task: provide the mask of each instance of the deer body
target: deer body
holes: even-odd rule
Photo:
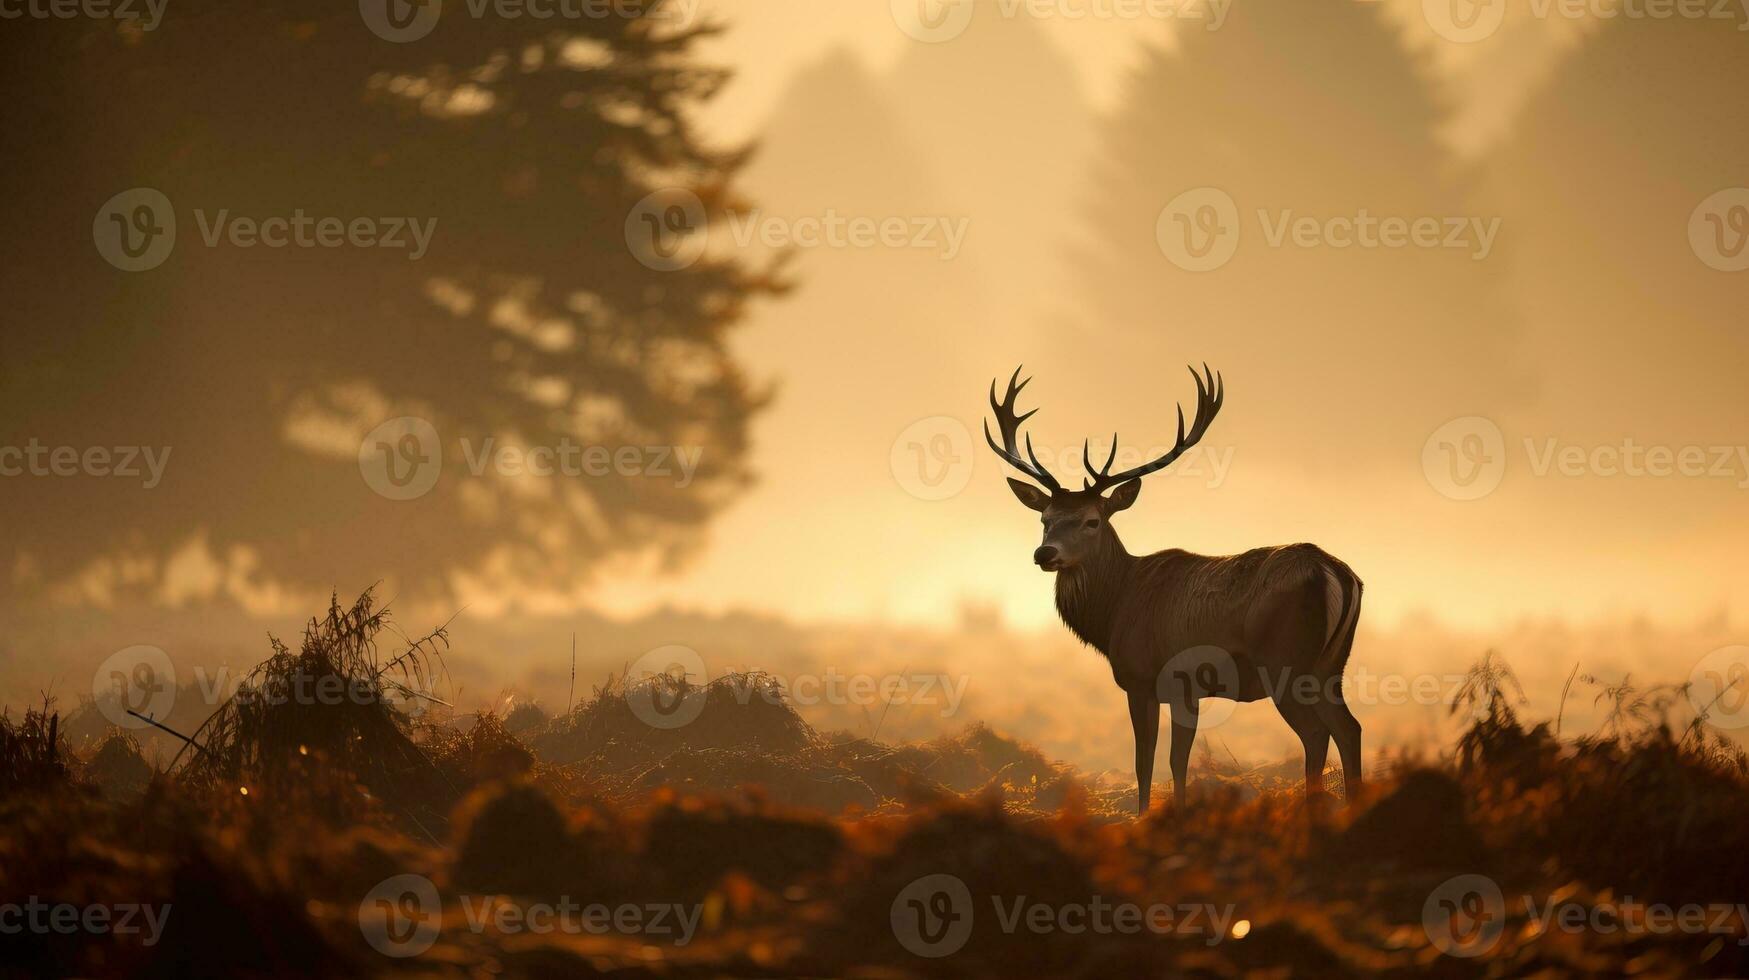
[[[1073,633],[1108,659],[1119,687],[1153,686],[1173,653],[1201,645],[1219,646],[1233,656],[1241,688],[1232,699],[1247,702],[1267,697],[1281,676],[1324,667],[1340,672],[1347,650],[1331,650],[1332,664],[1295,664],[1293,645],[1273,626],[1289,613],[1307,620],[1311,637],[1323,640],[1358,612],[1360,582],[1345,564],[1310,543],[1257,549],[1233,556],[1206,556],[1173,549],[1138,558],[1121,552],[1106,568],[1081,567],[1057,573],[1056,597],[1059,614]],[[1352,587],[1352,608],[1346,608],[1345,582]]]
[[[1270,697],[1305,747],[1307,792],[1320,792],[1330,740],[1336,740],[1350,797],[1360,780],[1360,726],[1342,699],[1341,680],[1358,622],[1362,583],[1347,565],[1312,544],[1294,544],[1215,558],[1172,549],[1145,556],[1130,555],[1109,522],[1110,516],[1131,506],[1139,493],[1140,477],[1166,466],[1198,440],[1220,407],[1223,395],[1217,376],[1196,374],[1199,399],[1196,421],[1187,438],[1180,409],[1178,445],[1164,457],[1119,475],[1095,468],[1084,449],[1090,480],[1081,491],[1064,490],[1028,450],[1028,458],[1020,457],[1015,434],[1027,415],[1014,415],[1014,400],[1024,383],[1011,380],[1006,400],[991,399],[1005,442],[1000,446],[985,433],[997,454],[1048,488],[1048,493],[1020,480],[1008,480],[1020,502],[1041,513],[1045,537],[1033,560],[1056,577],[1056,606],[1070,631],[1108,658],[1116,684],[1126,693],[1135,739],[1139,810],[1148,810],[1161,705],[1168,707],[1172,721],[1171,761],[1175,798],[1182,803],[1201,699],[1216,696],[1246,703]]]

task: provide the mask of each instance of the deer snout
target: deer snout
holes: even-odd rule
[[[1048,571],[1056,563],[1058,556],[1058,550],[1055,546],[1044,545],[1035,550],[1033,557],[1036,564]]]

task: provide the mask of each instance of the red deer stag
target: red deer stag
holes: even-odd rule
[[[1082,640],[1108,658],[1117,685],[1126,692],[1134,737],[1140,813],[1148,811],[1161,704],[1170,708],[1172,732],[1170,761],[1176,802],[1184,803],[1187,767],[1204,696],[1248,702],[1270,697],[1304,745],[1307,793],[1321,791],[1329,740],[1336,739],[1349,800],[1361,782],[1361,726],[1344,701],[1340,684],[1357,626],[1363,584],[1346,564],[1310,543],[1265,548],[1214,558],[1171,548],[1145,557],[1128,554],[1109,519],[1137,501],[1142,477],[1168,467],[1202,438],[1224,401],[1224,383],[1204,365],[1202,375],[1191,369],[1199,393],[1194,421],[1187,433],[1180,405],[1175,448],[1149,463],[1113,474],[1117,436],[1103,468],[1094,468],[1087,442],[1082,454],[1088,477],[1082,490],[1065,490],[1038,460],[1028,434],[1023,458],[1017,441],[1021,424],[1036,411],[1017,416],[1014,405],[1024,384],[1016,370],[1001,401],[992,381],[990,399],[1003,441],[998,445],[985,422],[985,437],[996,454],[1045,489],[1010,477],[1008,483],[1021,502],[1042,515],[1043,540],[1032,556],[1042,570],[1056,574],[1056,604],[1062,620]]]

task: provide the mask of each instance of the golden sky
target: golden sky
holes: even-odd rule
[[[989,380],[1027,364],[1035,441],[1071,483],[1082,439],[1118,437],[1126,458],[1166,448],[1176,403],[1193,395],[1182,365],[1207,361],[1226,376],[1228,404],[1198,453],[1152,479],[1118,526],[1132,552],[1178,547],[1216,554],[1308,539],[1348,560],[1368,583],[1368,614],[1387,624],[1421,610],[1471,628],[1523,616],[1652,616],[1682,622],[1743,609],[1749,590],[1734,571],[1744,540],[1743,272],[1735,270],[1744,148],[1737,145],[1743,34],[1735,23],[1572,19],[1561,5],[1453,6],[1505,18],[1468,35],[1436,20],[1440,4],[1192,0],[859,0],[672,0],[679,9],[726,27],[698,53],[735,77],[696,120],[720,144],[757,143],[737,186],[752,210],[711,224],[708,248],[750,262],[789,250],[794,293],[755,300],[730,339],[739,363],[776,397],[752,422],[751,486],[686,542],[692,561],[660,574],[650,559],[617,561],[586,584],[553,585],[481,560],[432,603],[487,618],[596,609],[627,616],[659,607],[762,611],[799,619],[949,623],[966,599],[991,603],[1024,627],[1051,624],[1050,581],[1028,562],[1038,531],[979,437]],[[303,457],[280,460],[291,476],[227,501],[230,516],[345,591],[375,582],[394,558],[310,547],[311,528],[368,523],[393,547],[440,547],[429,509],[382,507],[342,466],[378,420],[411,410],[349,385],[280,406],[272,379],[287,441],[330,464],[345,496],[331,505],[299,484]],[[271,348],[301,295],[265,293],[261,254],[209,248],[177,256],[189,275],[172,298],[140,292],[116,303],[137,339],[196,322],[211,335],[178,368],[255,389],[231,363]],[[278,588],[258,550],[210,554],[199,532],[162,555],[108,555],[74,585],[73,602],[104,606],[117,587],[161,564],[170,605],[226,594],[252,611],[292,616],[310,599]],[[527,266],[594,248],[626,261],[618,216],[591,238],[574,225],[601,215],[516,215],[506,246]],[[199,523],[207,473],[250,451],[253,428],[176,450],[182,485],[148,499],[179,527]],[[493,354],[478,335],[410,345],[366,333],[409,379],[474,378]],[[499,506],[492,541],[539,538],[562,565],[576,541],[615,541],[611,521]],[[190,187],[209,201],[250,201],[262,188],[225,163],[226,139],[207,135],[213,168]],[[116,179],[100,161],[62,201],[81,223]],[[362,265],[327,255],[339,302],[383,288]],[[465,288],[410,271],[410,284],[453,313],[475,302]],[[492,326],[542,342],[539,311],[500,302]],[[1211,229],[1234,233],[1207,262],[1190,241]],[[92,341],[104,364],[125,375],[129,347]],[[266,371],[321,371],[285,351]],[[363,208],[400,188],[360,181]],[[16,582],[40,579],[29,554],[13,563]],[[247,309],[256,332],[227,330],[235,309]],[[89,360],[79,380],[95,390],[104,372]],[[82,227],[64,244],[89,264]],[[129,413],[107,412],[93,424],[125,428]],[[486,511],[484,484],[459,495]],[[236,120],[212,109],[213,134]]]
[[[1037,534],[1033,516],[1013,502],[978,432],[985,383],[1024,359],[1037,380],[1025,395],[1040,443],[1070,452],[1117,429],[1137,451],[1169,441],[1173,402],[1193,397],[1180,364],[1206,358],[1227,372],[1229,407],[1208,438],[1228,472],[1154,477],[1118,527],[1133,552],[1173,546],[1219,554],[1304,538],[1347,558],[1368,583],[1368,615],[1388,621],[1419,609],[1468,625],[1539,613],[1587,618],[1636,611],[1680,620],[1744,606],[1749,590],[1731,570],[1741,546],[1742,459],[1727,460],[1734,477],[1600,476],[1612,451],[1641,444],[1728,449],[1728,428],[1663,419],[1656,430],[1589,428],[1577,410],[1612,377],[1581,366],[1562,331],[1529,321],[1514,360],[1533,359],[1522,376],[1470,384],[1441,366],[1439,345],[1407,342],[1360,384],[1310,430],[1317,407],[1285,401],[1278,377],[1319,363],[1260,365],[1272,340],[1321,328],[1304,295],[1248,307],[1276,320],[1253,346],[1187,326],[1142,366],[1077,292],[1062,253],[1098,180],[1089,168],[1070,175],[1072,153],[1097,153],[1088,132],[1115,109],[1146,50],[1180,47],[1174,31],[1196,28],[1147,18],[980,18],[961,39],[925,46],[898,31],[889,4],[706,3],[733,27],[709,52],[739,74],[707,125],[725,136],[761,135],[763,148],[746,188],[773,213],[808,215],[830,207],[967,218],[965,251],[950,261],[807,248],[798,261],[799,293],[753,314],[739,344],[754,372],[779,379],[780,399],[755,428],[758,485],[714,525],[699,563],[671,580],[607,575],[598,598],[627,612],[665,601],[706,608],[750,607],[801,616],[945,621],[965,596],[992,599],[1018,624],[1050,622],[1049,582],[1027,562]],[[1389,18],[1445,91],[1452,113],[1439,132],[1461,161],[1474,160],[1506,132],[1520,101],[1592,25],[1513,18],[1482,44],[1443,43],[1422,18],[1420,1],[1387,5]],[[1481,501],[1452,500],[1431,486],[1421,437],[1465,413],[1497,423],[1508,467],[1499,489]],[[949,444],[966,487],[944,500],[921,500],[896,473]],[[1404,375],[1452,383],[1455,412],[1407,421],[1399,417]],[[1483,207],[1472,217],[1498,221],[1500,249],[1478,279],[1512,305],[1515,216]],[[1321,463],[1272,451],[1269,433],[1319,431],[1331,443]],[[1040,109],[1025,98],[1028,83],[1063,73],[1083,106]],[[828,147],[865,140],[890,147],[890,162],[835,163]],[[1211,305],[1258,287],[1236,274],[1211,289]],[[987,163],[1015,145],[1039,161],[1036,170]],[[1549,452],[1585,452],[1584,474],[1563,476]],[[1410,314],[1445,301],[1432,290],[1393,308]],[[1282,343],[1282,358],[1316,357],[1316,344]],[[1403,434],[1371,437],[1383,420],[1402,423]],[[1458,315],[1427,330],[1472,330]],[[1144,257],[1165,275],[1174,272],[1156,252]],[[1046,65],[1014,61],[1042,49]],[[1150,219],[1163,201],[1137,201]],[[1186,107],[1155,106],[1168,121]]]
[[[1105,666],[1056,624],[1051,580],[1029,561],[1040,531],[981,437],[987,385],[1024,363],[1034,445],[1065,485],[1074,486],[1084,437],[1130,466],[1168,449],[1191,362],[1222,371],[1228,399],[1201,446],[1146,484],[1116,525],[1132,553],[1176,547],[1214,555],[1308,540],[1349,562],[1367,585],[1357,665],[1458,676],[1485,648],[1504,648],[1544,709],[1571,669],[1681,680],[1709,649],[1739,642],[1749,604],[1745,368],[1749,363],[1749,169],[1740,102],[1749,73],[1739,23],[1574,19],[1519,0],[1479,36],[1454,37],[1432,1],[1255,0],[1130,17],[1165,0],[982,0],[962,32],[938,0],[702,0],[697,12],[727,27],[699,53],[736,76],[696,122],[720,144],[758,144],[736,185],[748,210],[711,220],[704,250],[752,266],[788,250],[793,293],[754,298],[730,335],[734,362],[775,396],[752,420],[747,485],[580,483],[465,469],[452,452],[440,493],[403,499],[374,484],[365,458],[384,419],[421,414],[513,444],[574,393],[584,433],[614,445],[615,405],[577,382],[568,342],[637,251],[617,201],[537,205],[538,172],[432,168],[411,182],[390,162],[403,133],[356,112],[373,154],[360,164],[316,138],[275,153],[284,123],[245,98],[212,106],[201,78],[151,105],[201,122],[167,142],[139,105],[107,103],[102,72],[66,69],[114,118],[67,129],[83,168],[41,153],[35,180],[68,180],[31,225],[47,242],[7,283],[87,328],[69,340],[48,325],[17,340],[13,431],[48,444],[175,445],[161,489],[47,479],[7,483],[39,516],[10,564],[30,616],[0,652],[0,683],[37,691],[136,643],[172,649],[181,662],[253,663],[264,626],[289,638],[332,588],[346,597],[373,585],[413,630],[454,619],[457,681],[472,702],[522,684],[552,705],[571,696],[567,641],[580,633],[582,671],[597,678],[657,646],[693,644],[715,668],[934,670],[975,680],[963,720],[992,719],[1084,763],[1119,764],[1129,742]],[[301,196],[371,213],[409,188],[445,182],[441,202],[418,201],[469,247],[419,267],[355,255],[182,247],[162,275],[119,274],[92,255],[91,212],[120,187],[158,181],[179,206],[272,211]],[[670,433],[710,465],[737,440],[747,398],[680,400],[690,423],[716,413],[731,424]],[[538,290],[484,302],[463,274],[482,254],[574,292],[543,308]],[[511,337],[536,354],[503,390],[527,399],[507,421],[453,394],[492,378]],[[359,82],[314,68],[293,86],[313,133]],[[674,533],[686,562],[597,557],[640,545],[665,513],[709,516]],[[1443,702],[1365,718],[1389,742],[1412,742],[1446,721]],[[382,317],[369,305],[392,295],[432,299],[437,316]],[[1259,753],[1287,736],[1272,717],[1231,746]],[[118,178],[108,136],[130,126],[136,161]],[[589,141],[556,127],[540,152],[588,153]],[[460,128],[450,156],[467,161],[493,133]],[[241,146],[276,171],[281,187],[230,163]],[[404,76],[383,89],[422,104],[436,96]],[[387,366],[402,389],[384,394],[357,365]],[[248,78],[269,62],[245,52],[225,68]],[[436,568],[453,590],[394,576]],[[376,47],[372,57],[424,57],[417,47]],[[949,28],[920,40],[919,10]],[[568,179],[589,163],[561,157],[552,169]],[[46,582],[56,557],[71,579]]]

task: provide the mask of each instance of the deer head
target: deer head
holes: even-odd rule
[[[1197,389],[1197,404],[1193,423],[1187,433],[1182,409],[1179,405],[1177,435],[1174,448],[1158,458],[1126,471],[1111,473],[1119,442],[1115,432],[1109,456],[1102,468],[1093,466],[1089,441],[1084,441],[1083,462],[1088,475],[1081,490],[1066,490],[1038,460],[1028,434],[1025,438],[1025,456],[1020,456],[1020,426],[1038,410],[1015,414],[1017,395],[1031,379],[1020,380],[1018,367],[1008,383],[1006,395],[998,401],[993,380],[989,397],[1003,441],[998,445],[985,421],[986,441],[999,457],[1042,486],[1042,490],[1025,481],[1009,478],[1007,482],[1020,502],[1041,514],[1044,538],[1032,557],[1042,570],[1054,572],[1073,568],[1118,541],[1109,524],[1110,516],[1131,506],[1139,496],[1140,478],[1169,466],[1201,439],[1223,404],[1224,386],[1221,377],[1204,365],[1202,374],[1190,367]]]

